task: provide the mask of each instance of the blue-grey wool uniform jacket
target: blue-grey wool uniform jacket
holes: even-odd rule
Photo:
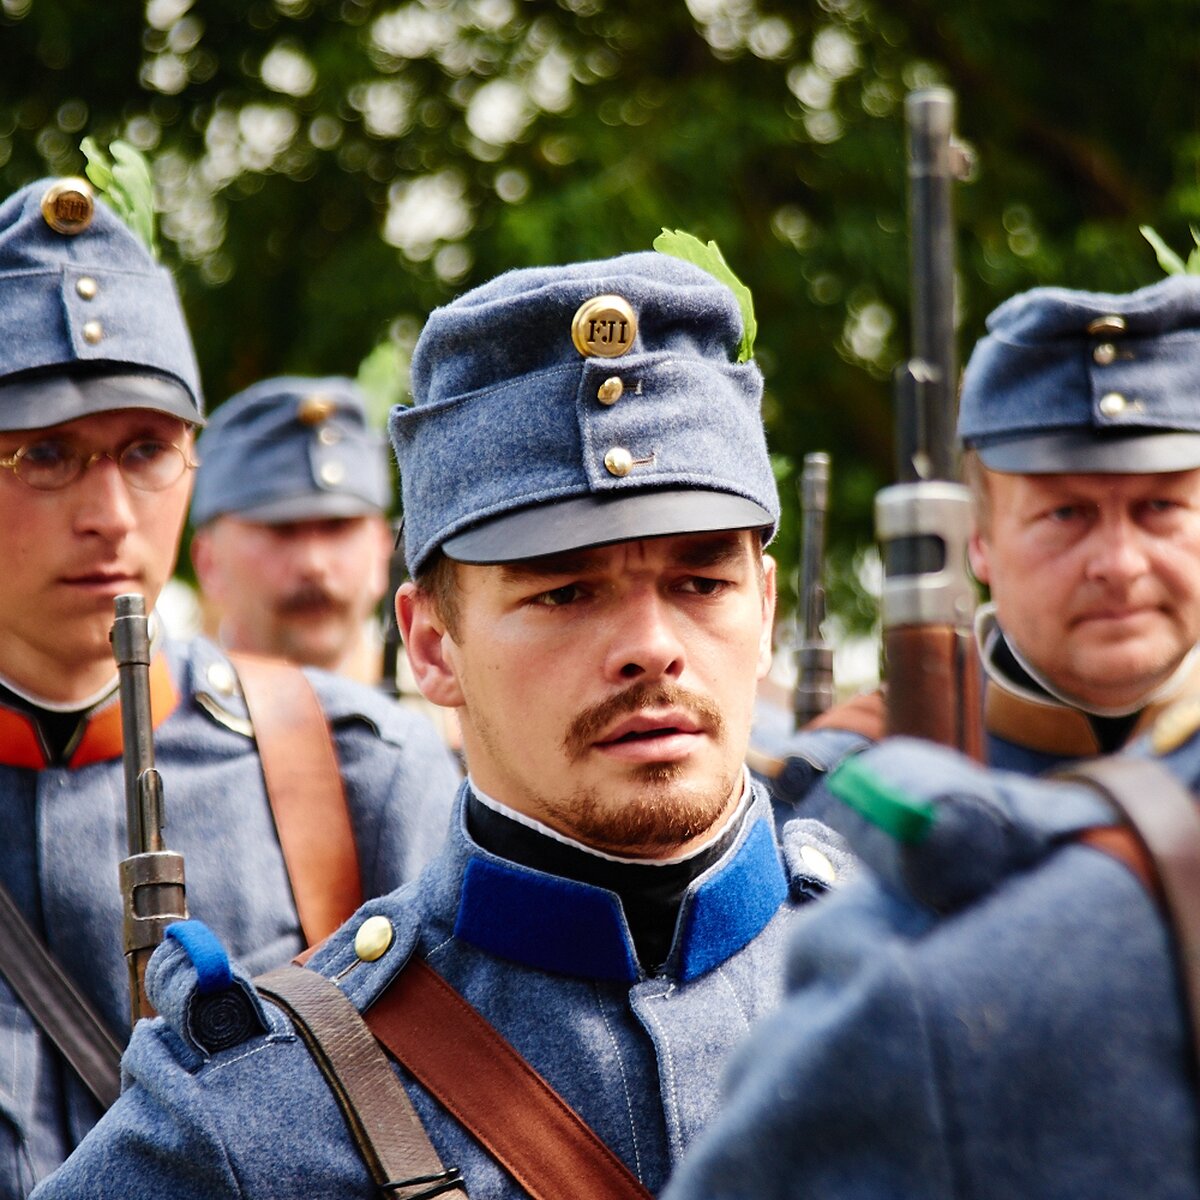
[[[653,1193],[662,1188],[671,1169],[720,1105],[719,1085],[728,1053],[782,997],[783,944],[802,904],[827,886],[806,864],[817,857],[853,870],[835,834],[813,822],[797,822],[780,852],[763,790],[757,788],[748,818],[727,853],[689,886],[678,918],[672,950],[661,973],[648,977],[637,964],[619,900],[612,892],[516,865],[483,851],[468,836],[461,806],[443,851],[416,883],[369,903],[316,953],[308,965],[336,981],[360,1012],[368,1008],[415,953],[425,959],[516,1047]],[[328,1086],[286,1018],[242,980],[266,1031],[214,1054],[196,1040],[197,971],[183,947],[167,941],[152,960],[147,987],[162,1017],[139,1024],[123,1063],[128,1083],[122,1097],[62,1170],[38,1190],[38,1200],[66,1197],[196,1200],[379,1196]],[[461,1168],[471,1200],[496,1200],[524,1195],[464,1129],[401,1071],[406,1086],[444,1164]],[[379,960],[361,963],[353,950],[356,928],[378,913],[390,920],[395,938]]]
[[[868,751],[853,764],[933,816],[927,834],[908,842],[846,809],[841,823],[864,864],[857,880],[799,922],[788,951],[789,1001],[745,1044],[732,1067],[722,1115],[704,1134],[663,1200],[1193,1200],[1200,1195],[1200,1123],[1192,1054],[1170,938],[1150,893],[1125,865],[1078,840],[1079,830],[1113,823],[1112,811],[1088,788],[984,770],[947,751],[899,739]],[[1194,790],[1200,777],[1200,737],[1164,760]]]
[[[209,925],[254,973],[286,962],[303,947],[299,923],[266,797],[257,753],[228,662],[211,643],[166,644],[168,667],[178,695],[177,706],[155,731],[156,761],[163,780],[167,845],[184,856],[189,913]],[[79,766],[34,768],[0,764],[3,834],[0,838],[0,880],[115,1033],[129,1029],[128,975],[122,947],[122,903],[118,887],[118,862],[127,856],[122,760],[110,757]],[[364,895],[380,894],[415,876],[444,840],[459,773],[430,724],[380,694],[323,672],[308,672],[332,728],[359,854]],[[22,1197],[67,1155],[99,1117],[99,1110],[0,977],[0,1199]]]

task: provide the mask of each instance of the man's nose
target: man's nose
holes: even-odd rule
[[[684,647],[674,623],[669,605],[654,591],[648,589],[627,599],[621,608],[607,662],[607,672],[612,682],[627,683],[679,677],[684,669]]]
[[[1144,574],[1150,569],[1142,532],[1126,513],[1102,519],[1093,532],[1087,569],[1090,578],[1112,582],[1127,582]]]
[[[125,480],[114,458],[108,454],[94,456],[88,467],[73,485],[76,499],[75,526],[81,532],[93,532],[113,541],[131,532],[137,526],[137,516],[129,484]]]

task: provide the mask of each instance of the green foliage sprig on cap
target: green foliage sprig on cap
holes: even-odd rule
[[[744,330],[737,361],[742,362],[752,358],[757,329],[752,295],[749,289],[731,270],[715,241],[704,243],[693,235],[682,230],[669,230],[664,227],[652,244],[656,251],[682,259],[707,271],[732,291],[741,308]]]
[[[155,259],[159,257],[157,238],[153,181],[147,160],[135,147],[121,140],[114,140],[109,147],[111,158],[92,137],[85,137],[80,147],[87,161],[85,174],[109,205],[142,241]]]
[[[1147,225],[1141,225],[1138,229],[1154,250],[1158,261],[1165,273],[1169,275],[1184,274],[1200,274],[1200,229],[1193,225],[1190,229],[1195,246],[1191,251],[1186,261],[1173,251],[1153,228]]]

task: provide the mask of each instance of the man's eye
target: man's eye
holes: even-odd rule
[[[540,594],[534,598],[534,603],[545,607],[559,607],[570,604],[581,596],[581,590],[578,584],[568,584]]]
[[[729,586],[729,581],[706,577],[689,577],[681,584],[681,590],[704,596],[714,595]]]
[[[75,452],[69,444],[63,441],[49,439],[27,445],[20,456],[28,466],[38,468],[54,468],[67,462],[75,456]]]
[[[131,468],[136,468],[149,465],[159,461],[174,449],[170,444],[157,439],[141,439],[128,444],[120,454],[122,465]]]

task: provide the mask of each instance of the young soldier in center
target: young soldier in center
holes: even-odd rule
[[[509,272],[431,315],[413,356],[414,407],[395,411],[392,424],[403,485],[408,564],[416,582],[402,588],[398,612],[415,676],[428,698],[459,711],[470,771],[444,851],[416,883],[368,905],[294,974],[327,976],[358,1011],[387,1008],[429,967],[461,994],[576,1111],[641,1195],[659,1190],[686,1147],[715,1113],[726,1054],[782,995],[781,945],[799,910],[846,862],[822,825],[797,821],[777,845],[767,796],[744,769],[756,684],[768,664],[776,571],[762,551],[778,520],[778,501],[760,418],[761,376],[753,361],[734,361],[744,328],[734,296],[705,271],[661,254],[641,254],[573,266]],[[124,1062],[132,1084],[107,1119],[40,1196],[284,1197],[379,1194],[328,1084],[286,1016],[237,971],[230,980],[195,925],[178,926],[152,963],[149,986],[164,1020],[141,1027]],[[404,1070],[397,1071],[445,1165],[459,1169],[472,1200],[528,1194],[462,1122],[455,1094],[438,1101]],[[216,1003],[245,1011],[240,1037],[208,1040],[198,1017]],[[543,1172],[555,1170],[562,1147],[537,1127],[528,1131]],[[516,1099],[503,1124],[522,1125]]]

